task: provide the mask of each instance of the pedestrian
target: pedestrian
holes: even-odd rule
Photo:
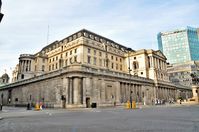
[[[2,111],[3,107],[2,103],[1,105],[0,103],[0,111]]]

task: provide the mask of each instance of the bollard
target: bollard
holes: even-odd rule
[[[130,103],[131,102],[127,101],[126,106],[127,109],[130,109]]]
[[[39,111],[40,110],[40,106],[38,102],[37,102],[35,106],[35,110]]]
[[[136,109],[136,102],[134,100],[132,103],[132,109]]]

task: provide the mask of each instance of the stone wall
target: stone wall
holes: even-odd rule
[[[29,79],[21,81],[4,86],[0,88],[0,95],[4,94],[3,95],[3,102],[6,105],[25,105],[28,103],[32,103],[33,105],[37,102],[42,102],[45,106],[50,107],[89,107],[91,103],[95,103],[99,106],[112,106],[115,104],[120,105],[131,99],[137,102],[145,104],[151,104],[156,97],[156,93],[154,82],[153,80],[140,77],[136,76],[131,76],[127,74],[112,71],[101,69],[96,69],[81,65],[77,64],[71,65],[73,66],[66,67],[58,71],[46,74]],[[162,85],[162,91],[158,93],[160,99],[167,99],[172,90],[175,91],[174,86],[168,84],[163,87],[163,83],[158,85],[160,86]],[[171,91],[166,93],[166,88]],[[0,103],[2,100],[2,98],[0,98]]]

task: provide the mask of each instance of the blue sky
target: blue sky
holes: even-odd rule
[[[20,54],[25,53],[33,54],[41,50],[43,47],[47,45],[47,30],[49,24],[49,42],[52,42],[56,40],[60,40],[75,32],[84,28],[111,39],[125,46],[131,47],[133,49],[157,49],[157,43],[156,36],[159,31],[167,31],[188,26],[199,27],[199,0],[3,0],[2,11],[5,15],[0,25],[0,75],[3,74],[5,69],[6,69],[9,74],[18,62],[18,58]]]

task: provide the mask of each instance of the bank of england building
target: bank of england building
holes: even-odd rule
[[[44,47],[38,52],[34,54],[20,54],[19,61],[13,73],[12,83],[7,84],[0,87],[0,96],[1,94],[0,102],[6,105],[25,105],[28,103],[35,104],[38,102],[42,102],[45,107],[60,107],[64,108],[77,107],[89,107],[93,104],[100,107],[118,105],[122,105],[130,100],[136,101],[137,103],[149,105],[154,103],[157,99],[166,101],[175,100],[179,97],[188,98],[192,96],[191,88],[171,83],[168,76],[167,71],[166,57],[159,50],[145,49],[135,51],[130,48],[117,43],[107,38],[92,32],[85,29],[79,31],[59,41],[56,41]]]

